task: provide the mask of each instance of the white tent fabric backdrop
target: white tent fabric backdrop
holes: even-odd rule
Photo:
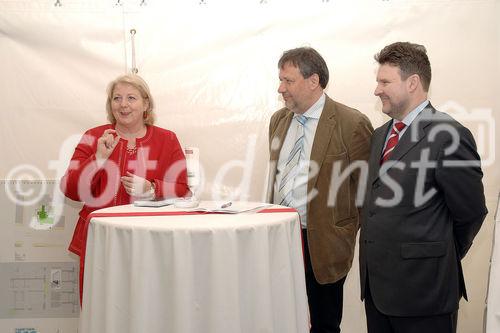
[[[202,199],[232,198],[242,200],[264,200],[267,170],[267,126],[272,113],[283,105],[278,93],[277,61],[284,50],[300,46],[313,46],[323,55],[329,66],[331,76],[327,91],[330,96],[365,113],[376,128],[387,120],[380,112],[380,103],[374,95],[376,65],[372,56],[385,45],[398,40],[416,42],[426,45],[433,69],[430,99],[434,105],[456,115],[475,135],[484,163],[486,195],[490,212],[494,211],[500,180],[500,172],[494,157],[500,154],[500,145],[495,136],[495,122],[500,123],[497,79],[500,73],[500,4],[498,0],[380,1],[289,1],[285,0],[243,1],[216,0],[178,1],[79,1],[75,0],[17,1],[0,1],[0,63],[2,67],[0,127],[0,179],[59,179],[66,167],[75,144],[86,129],[106,122],[105,108],[106,86],[115,77],[131,70],[133,63],[150,86],[156,103],[157,125],[175,131],[182,145],[198,147],[204,180],[200,193]],[[483,328],[483,317],[494,216],[490,213],[464,264],[470,301],[460,303],[459,332],[480,332]],[[357,260],[346,282],[343,327],[346,332],[363,332],[365,328],[363,306],[359,299]],[[53,332],[64,326],[63,332],[77,332],[74,328],[55,319],[26,320],[22,326],[37,326],[40,332]],[[0,318],[0,331],[13,330],[20,322]],[[493,332],[500,332],[500,320],[496,317],[496,323],[490,323]],[[136,32],[133,44],[130,32],[133,28]]]
[[[491,263],[489,278],[489,281],[487,297],[487,307],[485,325],[487,333],[491,333],[500,331],[500,283],[497,281],[500,281],[500,211],[500,193],[495,216],[494,239],[492,250]]]

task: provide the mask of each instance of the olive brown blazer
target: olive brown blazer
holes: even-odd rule
[[[317,126],[310,157],[311,163],[316,163],[318,172],[310,174],[308,184],[308,193],[312,198],[307,205],[307,233],[309,250],[311,262],[316,280],[322,284],[333,283],[346,276],[352,264],[357,231],[359,226],[359,215],[356,199],[361,168],[357,168],[349,174],[345,170],[354,163],[364,164],[369,155],[370,139],[373,129],[371,124],[367,117],[356,110],[334,101],[326,96],[325,104]],[[270,121],[269,132],[270,162],[267,196],[268,202],[273,202],[273,193],[278,159],[284,140],[293,117],[293,113],[287,107],[275,112]],[[347,175],[344,180],[341,175]]]

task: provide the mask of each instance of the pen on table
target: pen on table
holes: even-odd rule
[[[222,204],[220,208],[222,209],[230,207],[232,204],[232,203],[230,200],[229,202]]]

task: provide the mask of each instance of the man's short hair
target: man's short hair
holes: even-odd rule
[[[285,64],[290,63],[299,68],[299,70],[304,78],[308,78],[315,73],[319,76],[319,82],[322,88],[325,89],[328,83],[329,77],[329,72],[325,61],[319,53],[314,49],[310,47],[301,47],[285,51],[278,62],[278,66],[281,70]]]
[[[374,56],[375,60],[381,65],[388,64],[399,67],[402,80],[406,80],[411,75],[415,74],[419,75],[424,91],[428,91],[431,80],[431,69],[430,62],[427,55],[426,48],[422,45],[406,42],[396,42],[384,47],[379,53]]]

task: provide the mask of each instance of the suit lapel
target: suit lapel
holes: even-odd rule
[[[429,103],[427,107],[415,118],[408,129],[404,133],[389,158],[385,163],[388,163],[386,171],[390,169],[395,164],[403,159],[426,135],[426,127],[431,123],[434,112],[434,107]],[[380,161],[380,158],[382,147],[385,142],[387,131],[384,131],[385,135],[381,138],[382,142],[379,148],[378,158]],[[376,168],[377,172],[377,176],[374,181],[378,179],[380,166],[378,161]],[[388,122],[388,126],[393,122]],[[373,165],[369,166],[373,168]]]
[[[422,140],[425,134],[421,125],[418,121],[416,124],[417,119],[415,119],[400,139],[389,158],[389,160],[397,161],[402,159],[414,146],[418,144],[418,142]]]
[[[270,163],[271,161],[269,172],[268,180],[267,194],[266,198],[268,202],[273,202],[274,186],[276,175],[278,162],[280,153],[287,133],[291,122],[293,118],[293,112],[288,111],[286,115],[278,121],[277,125],[273,130],[271,135],[270,152]],[[272,144],[277,142],[276,146]]]
[[[312,147],[310,158],[311,162],[314,161],[320,170],[325,158],[326,152],[332,136],[336,123],[335,116],[336,112],[334,102],[326,95],[325,105],[320,116],[316,130]],[[309,194],[314,187],[318,179],[319,171],[308,181],[308,192]]]
[[[289,111],[278,123],[272,135],[272,141],[271,146],[273,142],[278,142],[277,149],[271,149],[270,154],[270,161],[278,161],[281,150],[287,133],[291,122],[293,118],[293,112]],[[276,171],[276,166],[274,167],[275,171]]]
[[[380,162],[383,146],[384,148],[385,139],[389,130],[391,129],[392,121],[388,121],[387,123],[382,126],[382,129],[372,136],[372,146],[369,165],[369,168],[371,176],[370,178],[374,183],[378,179],[380,166]]]
[[[398,143],[389,159],[396,160],[400,160],[423,139],[426,135],[425,128],[429,125],[432,120],[433,113],[433,109],[429,102],[427,107],[415,118],[408,129],[407,129]]]

